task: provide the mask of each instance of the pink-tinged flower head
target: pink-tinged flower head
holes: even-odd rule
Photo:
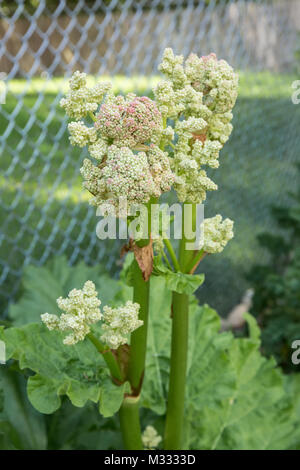
[[[107,138],[112,139],[113,143],[119,145],[124,145],[130,147],[134,147],[139,144],[143,144],[147,142],[151,142],[152,137],[160,131],[162,127],[162,118],[160,112],[153,101],[147,97],[135,97],[131,100],[127,100],[122,97],[118,97],[114,103],[104,103],[100,108],[95,127],[101,132],[102,136]]]
[[[217,61],[217,57],[215,53],[210,53],[209,55],[205,56],[201,56],[201,59],[204,61],[202,62],[206,62],[212,59],[213,60]]]

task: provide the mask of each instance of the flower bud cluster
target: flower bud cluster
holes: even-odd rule
[[[64,332],[71,332],[62,342],[67,345],[73,345],[83,340],[91,331],[90,326],[103,319],[102,329],[103,333],[101,338],[105,344],[114,349],[127,342],[127,335],[143,324],[143,321],[138,319],[139,308],[139,304],[129,301],[124,305],[114,309],[104,306],[102,315],[99,307],[102,303],[98,298],[98,294],[92,281],[86,281],[82,290],[74,289],[70,291],[67,298],[58,297],[57,301],[58,307],[64,312],[59,316],[47,313],[42,314],[41,318],[49,330],[56,330]]]
[[[67,115],[75,120],[79,120],[96,111],[104,96],[111,88],[111,84],[107,82],[100,83],[91,88],[87,88],[86,74],[76,71],[71,78],[69,82],[70,89],[65,98],[62,98],[60,102],[60,106],[65,109]]]
[[[147,425],[142,435],[142,441],[145,448],[145,449],[150,450],[157,448],[157,447],[160,443],[162,441],[162,437],[159,435],[154,427],[150,425]]]
[[[128,212],[131,206],[148,202],[151,196],[159,197],[162,192],[170,190],[174,178],[170,168],[167,154],[162,151],[156,146],[152,144],[149,148],[148,152],[135,152],[127,147],[117,147],[115,144],[108,147],[105,163],[102,167],[93,165],[89,159],[85,159],[81,169],[81,173],[84,179],[84,186],[94,196],[90,202],[94,205],[99,206],[105,202],[109,203],[118,210],[120,199],[126,195]]]
[[[80,147],[83,147],[91,143],[92,143],[96,142],[97,138],[97,134],[95,129],[85,126],[83,121],[74,121],[68,124],[68,129],[70,134],[70,138],[69,138],[72,145],[76,145]]]
[[[161,134],[162,128],[162,116],[154,102],[146,96],[137,97],[133,94],[129,94],[126,98],[122,96],[118,96],[108,103],[103,103],[100,108],[95,125],[96,129],[100,131],[101,135],[105,138],[111,139],[114,144],[119,146],[133,148],[140,144],[144,144],[148,142],[157,142],[156,136]]]
[[[131,301],[127,301],[125,305],[117,308],[113,308],[105,306],[103,310],[103,322],[102,329],[103,333],[100,339],[111,348],[116,349],[127,342],[127,336],[142,325],[143,321],[138,319],[140,305]]]
[[[230,219],[224,219],[223,221],[221,215],[217,214],[215,217],[204,219],[203,223],[204,237],[204,243],[202,248],[204,252],[209,253],[219,253],[223,251],[228,242],[232,239],[234,235],[233,230],[233,221]]]
[[[61,100],[61,106],[65,108],[68,115],[77,120],[69,124],[70,140],[71,144],[81,147],[87,146],[91,158],[97,160],[97,166],[89,159],[84,160],[81,172],[84,179],[84,186],[93,196],[90,202],[94,205],[111,207],[117,209],[116,215],[121,215],[119,210],[120,198],[127,199],[127,213],[121,216],[129,214],[132,205],[147,203],[151,197],[158,197],[164,192],[170,190],[175,178],[170,166],[168,154],[162,151],[159,145],[163,139],[165,143],[170,142],[174,136],[174,130],[170,127],[164,129],[161,114],[155,103],[147,97],[138,97],[132,93],[122,96],[114,96],[107,84],[100,84],[91,89],[86,88],[86,75],[76,71],[70,82],[70,90],[65,99]],[[87,115],[92,116],[94,121],[94,127],[89,127],[80,119]]]
[[[176,135],[174,146],[174,154],[171,160],[171,168],[175,174],[175,181],[174,185],[180,201],[200,203],[205,200],[207,191],[217,189],[217,185],[210,180],[202,166],[216,168],[220,165],[218,159],[220,150],[228,139],[232,129],[231,121],[232,117],[231,111],[237,98],[238,78],[231,67],[223,60],[217,60],[215,53],[200,58],[195,54],[191,54],[185,62],[183,56],[175,56],[171,48],[166,48],[159,70],[167,77],[159,83],[154,90],[157,105],[164,119],[171,118],[176,122],[174,128]]]
[[[41,316],[42,321],[45,323],[49,330],[58,330],[63,332],[68,331],[72,333],[65,337],[64,344],[71,345],[83,340],[90,331],[90,325],[99,321],[102,317],[99,307],[101,302],[98,298],[94,283],[91,281],[86,281],[82,290],[76,289],[71,290],[66,298],[58,297],[57,302],[58,306],[64,313],[59,317],[56,315],[45,313]]]

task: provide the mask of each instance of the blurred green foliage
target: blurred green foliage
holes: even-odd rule
[[[269,254],[269,262],[264,265],[254,265],[247,277],[252,284],[255,290],[251,312],[257,317],[262,328],[262,346],[265,354],[274,356],[280,365],[287,371],[300,371],[300,365],[293,365],[291,361],[292,346],[293,340],[300,340],[300,188],[296,193],[290,195],[293,202],[289,207],[283,207],[273,206],[271,210],[273,216],[283,233],[278,236],[268,232],[262,233],[258,236],[258,242]],[[300,165],[298,169],[300,183]]]

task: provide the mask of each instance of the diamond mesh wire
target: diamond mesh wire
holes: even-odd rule
[[[6,98],[0,108],[1,146],[0,212],[1,218],[0,245],[0,295],[3,308],[16,297],[23,267],[30,263],[41,265],[51,256],[66,253],[71,264],[82,258],[88,263],[104,262],[111,272],[115,272],[119,247],[111,242],[100,243],[95,234],[96,219],[94,209],[87,204],[86,196],[81,190],[79,171],[85,153],[70,147],[66,131],[67,121],[58,104],[65,89],[67,79],[76,68],[96,76],[111,75],[115,88],[124,91],[128,88],[149,94],[164,47],[170,46],[178,53],[188,54],[191,50],[203,56],[213,51],[243,72],[244,92],[238,102],[235,115],[235,130],[222,155],[223,170],[214,176],[228,197],[224,198],[221,193],[211,196],[207,212],[224,211],[224,215],[237,219],[236,249],[221,258],[215,268],[207,262],[208,280],[204,292],[214,306],[226,309],[236,301],[245,285],[242,280],[244,264],[249,265],[261,256],[255,248],[255,233],[273,225],[269,215],[269,203],[285,200],[285,192],[298,184],[293,164],[298,159],[299,137],[299,107],[292,105],[288,91],[293,79],[294,57],[300,25],[300,5],[298,0],[286,1],[207,0],[203,1],[175,0],[40,1],[29,8],[27,2],[1,2],[0,37],[0,70]],[[226,275],[218,275],[219,267],[225,269]]]

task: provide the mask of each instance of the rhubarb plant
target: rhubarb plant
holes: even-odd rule
[[[81,171],[84,189],[91,194],[90,202],[109,222],[113,218],[124,224],[130,235],[121,252],[127,254],[122,273],[122,285],[106,277],[107,288],[103,289],[95,274],[69,282],[68,275],[58,268],[55,276],[34,293],[41,301],[30,302],[30,294],[22,307],[32,321],[24,326],[2,329],[1,338],[5,342],[8,356],[19,362],[19,368],[34,371],[28,378],[27,389],[29,400],[38,411],[49,415],[61,407],[61,396],[66,395],[75,407],[82,407],[93,401],[103,417],[108,418],[118,413],[124,449],[153,449],[161,445],[164,449],[203,448],[224,448],[228,442],[236,449],[240,420],[246,428],[248,423],[240,403],[244,403],[254,424],[260,426],[259,413],[252,405],[257,397],[262,401],[268,397],[263,384],[279,390],[270,406],[282,412],[281,396],[283,384],[273,362],[264,360],[259,353],[258,331],[252,318],[248,317],[251,334],[248,340],[236,340],[228,333],[220,335],[218,316],[208,307],[198,307],[194,293],[204,281],[204,274],[194,274],[204,256],[220,253],[233,237],[233,222],[218,215],[198,222],[198,206],[205,201],[207,192],[219,189],[206,173],[207,168],[218,169],[220,151],[232,132],[232,111],[237,97],[238,77],[229,64],[213,55],[200,57],[192,53],[186,60],[166,48],[159,69],[164,76],[154,90],[154,100],[132,94],[114,96],[110,83],[100,83],[88,88],[85,73],[75,72],[70,81],[70,89],[61,103],[71,121],[69,127],[71,145],[88,148],[89,158],[84,159]],[[180,224],[181,234],[179,245],[169,237],[167,225],[172,223],[159,203],[160,197],[174,188],[181,208]],[[158,421],[158,429],[150,423],[141,425],[141,416],[145,407],[164,419]],[[49,299],[52,285],[58,296]],[[245,437],[241,447],[252,445]],[[20,318],[13,309],[11,315],[19,322]],[[273,447],[276,438],[265,446]],[[292,432],[292,423],[285,432]]]

